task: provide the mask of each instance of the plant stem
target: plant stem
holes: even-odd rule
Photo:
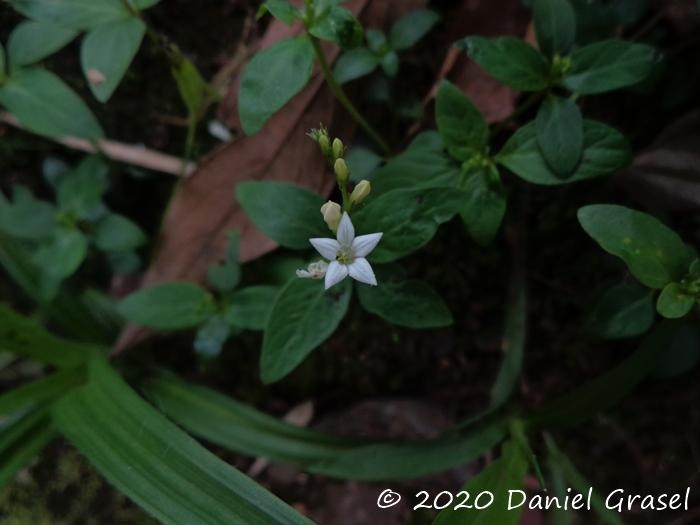
[[[320,64],[324,77],[329,88],[335,97],[348,112],[357,123],[381,149],[385,155],[389,156],[391,151],[388,145],[359,112],[347,96],[341,86],[335,78],[326,56],[317,38],[310,34],[308,36],[311,42]]]

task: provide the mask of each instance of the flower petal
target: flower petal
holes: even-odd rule
[[[363,235],[355,238],[352,244],[352,252],[355,257],[365,257],[376,247],[383,235],[383,233],[375,233],[371,234]]]
[[[354,227],[350,218],[346,211],[344,212],[339,223],[337,231],[337,239],[340,245],[348,247],[352,245],[355,235]]]
[[[311,244],[318,252],[322,256],[326,259],[333,262],[336,258],[340,248],[340,244],[335,239],[325,238],[311,238],[309,240]]]
[[[375,275],[369,262],[364,258],[356,258],[353,263],[348,266],[349,276],[360,282],[371,285],[376,286],[377,282]]]
[[[348,274],[348,266],[341,264],[336,261],[332,261],[329,265],[328,269],[325,276],[325,289],[329,289],[329,288],[343,280]]]

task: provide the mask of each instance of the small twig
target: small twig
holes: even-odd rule
[[[187,177],[196,169],[196,164],[188,162],[183,159],[152,150],[136,145],[127,144],[106,139],[99,139],[94,143],[88,140],[75,137],[59,137],[51,139],[69,148],[90,153],[101,153],[112,160],[172,175]],[[19,129],[25,129],[15,116],[6,112],[0,112],[0,122],[10,125]]]

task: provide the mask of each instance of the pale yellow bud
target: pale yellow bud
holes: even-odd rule
[[[340,183],[344,184],[348,181],[349,177],[349,169],[344,159],[338,157],[334,164],[334,171],[337,178]]]
[[[352,192],[350,196],[350,200],[353,205],[360,204],[370,194],[371,190],[371,183],[367,180],[361,180],[355,187]]]
[[[337,230],[342,214],[342,210],[339,204],[329,200],[322,206],[320,210],[324,220],[328,226],[330,230],[334,232]]]
[[[332,148],[333,158],[336,159],[342,158],[344,154],[344,147],[343,143],[339,138],[335,138],[332,144]]]
[[[322,152],[326,157],[330,157],[332,153],[329,136],[325,134],[321,134],[318,139],[319,146]]]

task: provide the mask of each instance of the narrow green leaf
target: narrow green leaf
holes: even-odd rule
[[[244,70],[241,81],[239,95],[240,120],[245,133],[249,135],[257,133],[272,115],[282,108],[290,99],[304,88],[310,78],[315,57],[313,48],[308,38],[304,36],[300,37],[285,39],[256,54]]]
[[[572,68],[568,74],[564,77],[563,84],[572,91],[584,95],[596,94],[637,84],[646,78],[651,72],[654,66],[659,61],[660,56],[656,49],[648,45],[617,40],[607,40],[587,45],[573,52],[571,56]]]
[[[512,37],[501,37],[492,39],[480,37],[468,37],[457,42],[456,46],[468,53],[470,57],[495,78],[501,82],[520,91],[540,91],[546,89],[550,83],[549,72],[549,65],[543,55],[522,40]]]
[[[653,293],[647,288],[635,283],[621,282],[613,285],[605,290],[595,302],[587,318],[586,327],[588,332],[603,339],[618,339],[634,337],[642,334],[651,328],[655,318],[653,298]]]
[[[9,37],[8,44],[8,57],[10,64],[13,68],[37,62],[59,50],[75,38],[79,34],[76,30],[47,22],[39,22],[31,20],[26,20],[15,27]]]
[[[499,230],[507,208],[507,202],[505,192],[500,181],[499,175],[495,166],[491,166],[486,170],[478,170],[468,175],[466,181],[459,187],[465,192],[465,199],[461,207],[460,215],[469,234],[480,246],[488,246],[496,236]]]
[[[103,132],[94,115],[81,99],[60,79],[51,72],[37,68],[27,68],[13,72],[12,76],[0,88],[0,104],[17,117],[20,122],[31,131],[51,137],[73,136],[92,140],[102,138]]]
[[[672,282],[667,284],[662,290],[657,301],[657,310],[664,318],[674,319],[683,317],[689,313],[696,302],[695,297],[688,295],[679,283]]]
[[[101,102],[106,102],[112,95],[121,81],[138,50],[140,46],[146,31],[146,26],[140,18],[130,17],[125,19],[98,26],[91,30],[84,38],[81,45],[81,65],[89,86],[94,96]]]
[[[622,259],[632,274],[643,284],[651,288],[660,289],[670,282],[678,281],[684,276],[690,262],[685,245],[678,235],[653,216],[621,206],[600,204],[586,206],[578,210],[578,219],[584,230],[606,251]]]
[[[541,105],[535,121],[537,143],[544,158],[550,168],[558,175],[565,178],[572,174],[580,162],[584,146],[584,131],[582,114],[577,104],[571,99],[554,96],[550,96]]]
[[[73,388],[83,383],[85,379],[85,372],[83,367],[70,368],[56,372],[48,376],[20,386],[0,395],[0,416],[8,416],[17,411],[42,404],[56,399]]]
[[[7,0],[10,5],[28,18],[38,21],[52,23],[76,30],[84,30],[124,19],[132,15],[124,2],[115,0]]]
[[[323,222],[320,209],[324,202],[323,198],[308,190],[292,184],[272,181],[249,181],[237,185],[236,195],[239,202],[252,222],[269,237],[285,247],[296,249],[309,248],[309,238],[329,236],[329,231]]]
[[[506,143],[496,158],[498,162],[526,181],[536,184],[547,185],[559,185],[609,175],[628,164],[631,158],[628,143],[624,136],[616,130],[599,122],[584,119],[583,128],[583,152],[581,160],[575,170],[566,178],[559,177],[548,165],[537,143],[536,124],[532,122],[520,128]]]
[[[181,98],[185,105],[190,119],[195,119],[199,114],[209,98],[216,96],[214,90],[201,75],[199,71],[189,59],[183,58],[177,64],[171,68],[171,73],[176,81]]]
[[[55,404],[52,413],[58,428],[114,486],[163,523],[178,525],[237,523],[252,525],[309,525],[313,524],[256,483],[222,461],[198,444],[145,402],[102,360],[94,359],[91,364],[88,384],[69,394]]]
[[[575,12],[569,0],[535,0],[533,4],[533,21],[538,44],[543,53],[550,58],[556,55],[566,55],[576,41],[576,21]]]
[[[435,116],[438,129],[450,154],[458,160],[467,160],[483,151],[488,141],[489,134],[488,125],[481,113],[464,93],[448,81],[443,81],[437,94],[436,101]]]
[[[128,321],[149,327],[164,330],[184,329],[197,326],[206,321],[215,310],[213,298],[208,292],[196,284],[188,282],[175,282],[151,286],[136,292],[128,296],[119,303],[118,310]]]
[[[227,322],[236,327],[252,330],[263,330],[266,325],[268,317],[277,296],[280,290],[277,286],[260,285],[244,288],[233,293],[228,297],[227,302],[228,305],[225,310],[225,315]]]
[[[34,198],[30,190],[24,186],[16,185],[13,189],[13,199],[10,203],[0,192],[0,231],[17,238],[29,240],[37,240],[49,238],[56,226],[56,209],[52,204]]]
[[[126,217],[115,213],[111,213],[100,220],[96,225],[94,239],[97,247],[101,250],[107,252],[127,252],[135,249],[144,244],[147,240],[145,235],[139,226]]]
[[[427,9],[416,9],[399,18],[394,24],[391,29],[389,37],[389,42],[392,49],[397,50],[403,50],[412,47],[426,35],[440,20],[440,15],[434,11]]]
[[[262,379],[266,384],[280,380],[295,368],[317,347],[333,333],[347,312],[352,291],[352,287],[348,279],[329,290],[324,290],[323,284],[317,280],[303,279],[293,279],[280,291],[269,315],[264,335],[260,365]]]
[[[379,286],[358,285],[357,288],[360,302],[365,310],[378,316],[393,324],[410,328],[421,329],[449,326],[453,323],[453,317],[448,307],[434,289],[424,282],[416,280],[385,280],[378,274]]]
[[[32,412],[20,418],[4,422],[0,429],[0,487],[5,485],[14,478],[15,474],[33,460],[46,445],[56,437],[56,433],[44,409],[36,409],[36,412]]]
[[[334,76],[339,83],[343,84],[356,79],[367,75],[376,69],[378,62],[376,55],[368,49],[363,47],[359,47],[348,51],[342,54],[337,61],[334,67]]]

